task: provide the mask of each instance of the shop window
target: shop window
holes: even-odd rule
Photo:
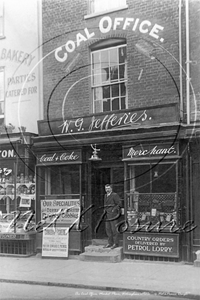
[[[4,13],[3,0],[0,0],[0,38],[4,36]]]
[[[137,164],[128,166],[127,183],[128,190],[127,197],[127,217],[130,224],[133,224],[137,218],[145,222],[150,221],[153,223],[157,223],[158,221],[165,222],[169,222],[173,219],[177,221],[176,211],[177,205],[177,168],[176,163],[150,163],[148,164]]]
[[[110,111],[116,111],[128,108],[127,107],[127,64],[126,45],[125,44],[112,47],[108,47],[103,49],[92,51],[91,55],[92,77],[92,83],[93,105],[93,112],[96,113]]]
[[[46,168],[45,169],[43,176],[42,174],[43,181],[41,181],[41,187],[44,192],[45,195],[49,196],[50,195],[54,196],[55,198],[60,196],[63,197],[63,195],[79,195],[80,193],[80,184],[79,186],[80,178],[80,166],[78,165],[69,165],[67,166],[54,166]]]
[[[126,0],[93,0],[89,0],[89,13],[100,13],[104,11],[107,11],[114,10],[126,7]]]
[[[5,81],[5,73],[4,68],[0,68],[0,120],[4,119],[4,99],[5,87],[4,89]]]

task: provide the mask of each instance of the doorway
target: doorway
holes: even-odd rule
[[[107,239],[105,228],[105,221],[102,217],[104,210],[104,206],[105,184],[111,183],[113,187],[113,191],[119,194],[123,206],[124,186],[124,169],[123,164],[119,166],[97,167],[93,167],[92,186],[92,202],[94,205],[92,217],[92,239]],[[101,218],[103,220],[100,222]]]

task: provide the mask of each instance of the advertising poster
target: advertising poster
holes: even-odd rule
[[[58,227],[54,229],[50,228],[48,228],[43,231],[42,248],[42,256],[45,257],[68,257],[69,234],[69,228],[64,228]]]
[[[80,215],[80,200],[78,199],[60,199],[58,200],[42,200],[41,203],[41,219],[43,219],[46,215],[51,216],[47,219],[47,223],[50,223],[55,214],[59,212],[62,208],[62,214],[59,214],[59,218],[57,219],[56,224],[68,224],[70,225],[74,223]]]

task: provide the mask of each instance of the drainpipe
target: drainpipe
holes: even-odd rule
[[[187,113],[187,125],[191,124],[190,123],[190,55],[189,50],[190,52],[189,43],[189,1],[187,0],[185,0],[185,4],[186,22],[186,95]]]
[[[179,76],[180,82],[180,116],[182,122],[183,120],[183,95],[182,78],[182,25],[181,27],[182,21],[182,0],[179,0],[179,70],[180,78]]]

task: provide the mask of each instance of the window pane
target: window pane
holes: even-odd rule
[[[119,78],[122,79],[126,78],[126,68],[125,70],[126,66],[124,65],[120,65],[119,68]]]
[[[94,100],[98,99],[102,99],[102,87],[97,87],[99,88],[95,88],[94,91]]]
[[[110,98],[110,86],[104,86],[103,89],[103,98]]]
[[[121,92],[121,96],[125,96],[126,94],[126,87],[125,83],[121,83],[120,86]]]
[[[114,49],[110,49],[110,65],[118,65],[118,48],[112,48]]]
[[[92,54],[92,58],[93,64],[92,65],[93,69],[100,69],[100,53],[98,52],[96,52]]]
[[[112,100],[112,110],[119,110],[120,106],[119,108],[119,98],[114,98],[116,99]]]
[[[105,112],[106,111],[110,111],[111,110],[110,105],[110,99],[106,99],[108,100],[103,100],[103,111]]]
[[[155,193],[167,193],[176,192],[176,182],[175,177],[176,179],[176,168],[174,163],[174,165],[168,164],[159,164],[157,165],[152,165],[152,192]]]
[[[95,113],[102,112],[102,110],[101,106],[102,100],[98,100],[100,101],[95,101],[94,104],[94,111]]]
[[[108,50],[105,50],[101,51],[101,61],[102,67],[108,67],[109,63],[109,54]]]
[[[117,84],[113,85],[111,87],[112,95],[112,99],[114,97],[118,97],[119,95],[119,85]]]
[[[109,76],[110,78],[109,73],[109,69],[110,68],[106,67],[102,69],[101,70],[102,75],[101,73],[102,81],[102,82],[106,82],[109,81]]]
[[[93,84],[96,85],[100,85],[101,83],[101,70],[99,69],[100,70],[96,70],[93,77]]]
[[[78,194],[80,193],[79,182],[79,166],[75,165],[72,165],[68,166],[64,166],[60,167],[54,166],[56,167],[51,167],[51,194]]]
[[[125,63],[126,61],[126,47],[123,47],[119,48],[119,63],[122,64],[120,63]]]
[[[122,98],[121,99],[121,109],[126,109],[126,98],[124,97]]]
[[[114,66],[110,68],[111,77],[111,81],[118,80],[118,67],[116,66]]]
[[[138,166],[135,166],[135,172],[134,176],[135,180],[135,190],[141,193],[149,193],[150,191],[150,165],[142,165]]]

